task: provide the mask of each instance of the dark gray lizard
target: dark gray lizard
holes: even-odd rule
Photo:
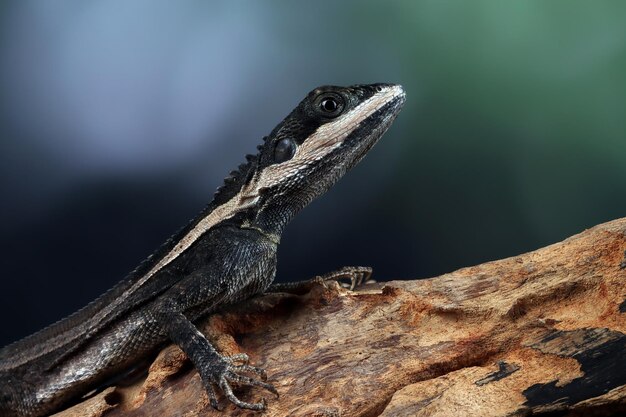
[[[65,406],[128,369],[169,341],[179,346],[189,358],[199,373],[213,406],[217,408],[216,386],[236,406],[256,410],[265,409],[265,402],[245,403],[233,394],[231,384],[262,387],[276,394],[275,388],[266,381],[264,370],[249,364],[245,354],[227,357],[218,352],[192,322],[223,307],[261,293],[295,288],[296,284],[272,284],[276,270],[276,253],[282,231],[292,218],[311,201],[325,192],[367,153],[389,127],[404,103],[405,95],[400,85],[374,84],[346,87],[325,86],[314,90],[265,138],[256,155],[247,155],[247,161],[230,174],[209,205],[183,229],[173,236],[126,278],[96,300],[72,315],[0,350],[0,416],[43,416]],[[327,276],[333,279],[347,274],[352,279],[368,270],[356,268]]]

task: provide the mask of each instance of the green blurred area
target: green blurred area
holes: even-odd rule
[[[424,276],[537,248],[626,213],[626,116],[626,1],[329,1],[305,2],[277,1],[262,3],[239,1],[169,3],[136,1],[13,3],[2,8],[5,18],[21,7],[29,17],[19,30],[39,30],[43,40],[33,43],[58,68],[68,71],[58,88],[62,92],[73,86],[80,107],[89,108],[90,88],[111,74],[132,86],[151,78],[162,81],[150,91],[174,91],[184,85],[173,81],[182,74],[201,86],[212,81],[232,84],[229,100],[233,102],[221,131],[239,140],[228,145],[228,154],[239,155],[250,151],[253,138],[261,136],[288,111],[288,105],[317,85],[380,82],[401,82],[407,91],[407,105],[388,135],[363,163],[312,210],[306,211],[287,232],[288,247],[283,252],[289,274],[342,263],[341,256],[312,260],[301,254],[340,238],[393,240],[386,246],[397,248],[376,258],[376,254],[359,249],[365,261],[380,265],[385,276]],[[181,170],[194,165],[219,165],[221,149],[208,147],[196,151],[197,161],[180,159]],[[115,132],[119,114],[95,100],[96,114],[113,116],[98,123]],[[197,44],[204,61],[188,55],[189,75],[179,68],[185,50]],[[128,89],[101,99],[133,100],[145,92]],[[150,115],[172,112],[166,97],[161,108],[142,108]],[[3,37],[4,48],[29,49],[9,36]],[[34,136],[56,141],[45,122]],[[158,138],[173,148],[180,135],[172,128],[172,138]],[[47,66],[32,55],[26,65],[34,68]],[[68,129],[81,124],[84,116],[75,113]],[[36,86],[49,87],[59,80],[42,78]],[[131,130],[126,140],[130,148],[140,135]],[[319,233],[320,218],[335,233]],[[245,113],[248,130],[236,131]],[[194,97],[179,104],[193,110]],[[203,101],[218,106],[222,97]],[[82,71],[87,73],[84,89],[80,86]],[[206,131],[206,138],[216,140],[215,131]],[[137,100],[140,106],[160,100]],[[59,39],[48,48],[46,38]],[[53,97],[51,107],[64,106]],[[160,141],[148,144],[158,152]],[[170,72],[156,73],[163,64]],[[358,210],[345,203],[354,200]]]
[[[368,39],[375,39],[376,48],[389,48],[398,65],[400,81],[408,91],[407,105],[394,132],[397,157],[391,170],[396,172],[382,188],[382,195],[376,200],[380,211],[391,217],[400,215],[423,243],[419,250],[436,255],[427,272],[433,274],[481,260],[508,256],[560,240],[585,228],[626,215],[626,2],[542,1],[418,1],[414,2],[374,2],[363,8],[354,3],[342,10],[347,22],[342,31],[352,31],[350,13],[359,13],[357,29]]]

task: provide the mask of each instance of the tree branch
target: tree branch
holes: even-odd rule
[[[300,296],[278,294],[259,297],[211,317],[200,326],[226,354],[247,352],[254,364],[265,368],[282,397],[268,399],[268,409],[263,416],[504,416],[538,414],[557,411],[561,415],[613,415],[626,410],[626,218],[598,226],[562,242],[530,253],[472,267],[430,279],[372,284],[351,292],[333,284],[315,286],[310,293]],[[57,416],[108,416],[161,416],[254,415],[250,411],[238,410],[222,397],[223,415],[211,410],[198,376],[177,347],[165,348],[150,368],[148,377],[126,387],[112,387]],[[238,394],[246,401],[256,401],[267,392],[247,388]]]

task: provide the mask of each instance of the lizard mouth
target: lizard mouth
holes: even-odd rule
[[[406,96],[404,91],[400,85],[391,86],[395,93],[393,97],[380,107],[368,117],[363,120],[357,128],[352,131],[344,141],[349,146],[344,146],[343,149],[350,153],[348,167],[350,168],[357,164],[378,141],[389,128],[401,110],[406,100]]]

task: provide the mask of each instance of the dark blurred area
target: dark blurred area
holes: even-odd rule
[[[378,280],[423,278],[494,259],[511,256],[553,243],[594,225],[626,215],[626,3],[570,1],[304,2],[152,1],[103,0],[46,2],[22,0],[0,3],[0,239],[2,284],[0,288],[0,346],[31,333],[83,306],[119,280],[206,204],[222,181],[307,92],[318,85],[381,82],[401,83],[407,92],[407,105],[392,128],[368,157],[325,196],[302,212],[283,236],[279,259],[278,280],[300,280],[346,265],[371,265]]]

